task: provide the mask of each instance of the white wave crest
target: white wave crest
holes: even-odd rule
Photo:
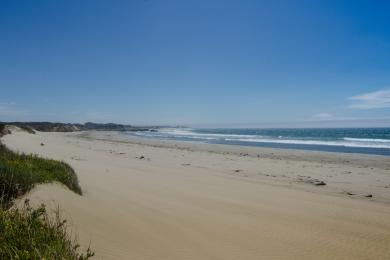
[[[386,143],[390,143],[390,139],[376,139],[360,138],[351,138],[345,137],[344,140],[348,141],[365,142],[371,142]]]
[[[268,138],[263,136],[255,135],[226,134],[206,133],[196,133],[191,130],[193,129],[186,129],[164,128],[165,129],[160,129],[156,132],[133,132],[132,134],[139,136],[158,138],[185,138],[188,140],[194,140],[205,141],[209,140],[229,142],[265,143],[305,145],[315,145],[334,146],[345,147],[368,148],[379,148],[390,149],[390,139],[380,139],[358,138],[352,138],[348,137],[338,140],[310,140],[287,138],[282,136]]]
[[[216,134],[210,133],[206,134],[202,133],[195,133],[188,129],[185,130],[181,129],[162,129],[158,131],[160,132],[158,133],[163,133],[171,135],[181,136],[185,137],[196,136],[201,138],[202,137],[211,137],[216,139],[221,138],[219,139],[228,138],[254,138],[259,137],[261,136],[253,135],[248,135],[228,134]]]
[[[283,140],[277,139],[226,139],[226,141],[235,141],[246,142],[267,143],[292,144],[309,145],[316,145],[337,146],[363,148],[381,148],[390,149],[390,143],[388,144],[368,143],[354,142],[332,141],[328,141],[306,140],[301,140],[287,139]]]

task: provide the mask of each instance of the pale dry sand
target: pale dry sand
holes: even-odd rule
[[[40,185],[28,195],[33,203],[45,203],[53,207],[60,205],[64,215],[70,222],[79,235],[80,242],[85,246],[90,243],[96,254],[96,259],[138,259],[142,260],[229,259],[390,259],[390,157],[308,152],[289,150],[266,149],[156,141],[137,139],[125,139],[116,133],[98,132],[70,133],[39,133],[35,134],[15,133],[6,136],[1,140],[11,149],[61,160],[68,162],[77,172],[84,195],[79,196],[58,185]],[[315,179],[325,181],[327,186],[316,186],[309,182]],[[364,197],[371,194],[372,198]]]

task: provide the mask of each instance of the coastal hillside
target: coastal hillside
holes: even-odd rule
[[[43,132],[70,132],[90,130],[109,131],[149,131],[147,130],[158,128],[157,126],[147,127],[141,127],[129,125],[122,124],[108,123],[98,123],[88,122],[83,124],[73,123],[48,122],[0,122],[0,127],[2,124],[3,130],[5,125],[13,125],[23,129],[32,129]]]

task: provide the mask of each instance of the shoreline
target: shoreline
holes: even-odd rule
[[[331,152],[286,149],[242,146],[236,145],[212,144],[182,141],[160,140],[129,136],[124,136],[120,133],[116,132],[92,131],[87,131],[74,136],[83,139],[146,146],[162,149],[172,149],[181,151],[196,152],[204,152],[224,156],[229,156],[238,157],[244,160],[250,161],[254,165],[266,162],[269,169],[261,171],[258,173],[252,169],[246,170],[245,164],[250,162],[244,162],[243,165],[237,165],[237,169],[226,167],[225,173],[231,171],[233,175],[243,177],[269,185],[274,185],[317,193],[321,193],[355,199],[365,199],[370,195],[374,196],[369,200],[387,204],[390,204],[390,168],[390,161],[387,156],[368,154],[355,154]],[[287,162],[286,165],[295,161],[295,176],[291,171],[285,170],[283,166],[273,169],[281,162]],[[336,168],[346,168],[340,170],[342,176],[338,176],[340,180],[335,181],[343,184],[332,183],[334,175],[322,174],[330,172],[334,174]],[[368,184],[366,178],[356,179],[365,175],[365,171],[369,171],[368,175],[372,173],[380,173],[376,177],[371,176],[372,181]],[[348,187],[345,176],[351,175],[351,178],[346,177],[349,181],[360,182],[359,188],[355,185]],[[325,187],[317,187],[321,185],[314,185],[316,180],[325,182]],[[380,186],[374,189],[368,186]],[[379,183],[386,183],[382,186],[376,184]],[[325,170],[323,166],[328,166]],[[300,175],[299,170],[303,172]],[[302,165],[302,169],[298,168]],[[357,172],[359,176],[355,176]]]
[[[367,154],[390,156],[390,141],[386,135],[386,131],[390,131],[390,128],[376,128],[358,129],[354,128],[348,129],[331,128],[325,129],[321,128],[317,129],[304,128],[300,129],[257,129],[253,128],[233,129],[229,128],[223,129],[208,129],[164,128],[160,130],[140,132],[124,132],[123,134],[137,137],[141,137],[164,140],[171,140],[199,142],[213,144],[217,144],[236,145],[252,147],[288,149],[344,153]],[[363,135],[361,131],[363,131],[368,135]]]
[[[307,150],[303,149],[286,148],[266,147],[252,146],[233,144],[208,143],[174,140],[162,140],[150,138],[140,137],[129,135],[124,136],[121,132],[109,131],[84,131],[76,134],[76,136],[87,139],[123,143],[127,143],[151,146],[152,147],[181,149],[193,151],[205,151],[215,153],[227,153],[239,155],[245,151],[247,156],[257,157],[258,155],[263,156],[266,158],[271,158],[276,155],[280,157],[287,156],[290,158],[295,158],[301,161],[306,156],[310,159],[321,161],[325,158],[329,158],[333,159],[337,158],[355,160],[354,163],[358,162],[362,159],[385,161],[390,157],[386,155],[357,153],[349,153],[330,151]],[[390,161],[386,168],[390,171]]]
[[[73,133],[14,133],[1,139],[12,150],[37,154],[69,163],[77,172],[85,196],[79,197],[55,184],[38,185],[28,196],[32,202],[38,205],[43,202],[54,207],[59,205],[74,227],[83,246],[90,245],[96,252],[96,259],[257,259],[386,259],[390,254],[388,246],[390,242],[390,163],[386,156],[345,154],[231,146],[223,145],[182,143],[169,141],[145,140],[139,138],[123,141],[116,132],[91,132]],[[316,185],[316,179],[326,182],[326,185]]]

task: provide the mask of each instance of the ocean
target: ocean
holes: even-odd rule
[[[124,134],[141,137],[168,140],[174,140],[195,142],[238,145],[277,148],[297,149],[334,152],[373,154],[390,156],[390,128],[304,128],[284,129],[224,128],[201,128],[197,129],[191,128],[162,128],[151,131],[127,132]]]

